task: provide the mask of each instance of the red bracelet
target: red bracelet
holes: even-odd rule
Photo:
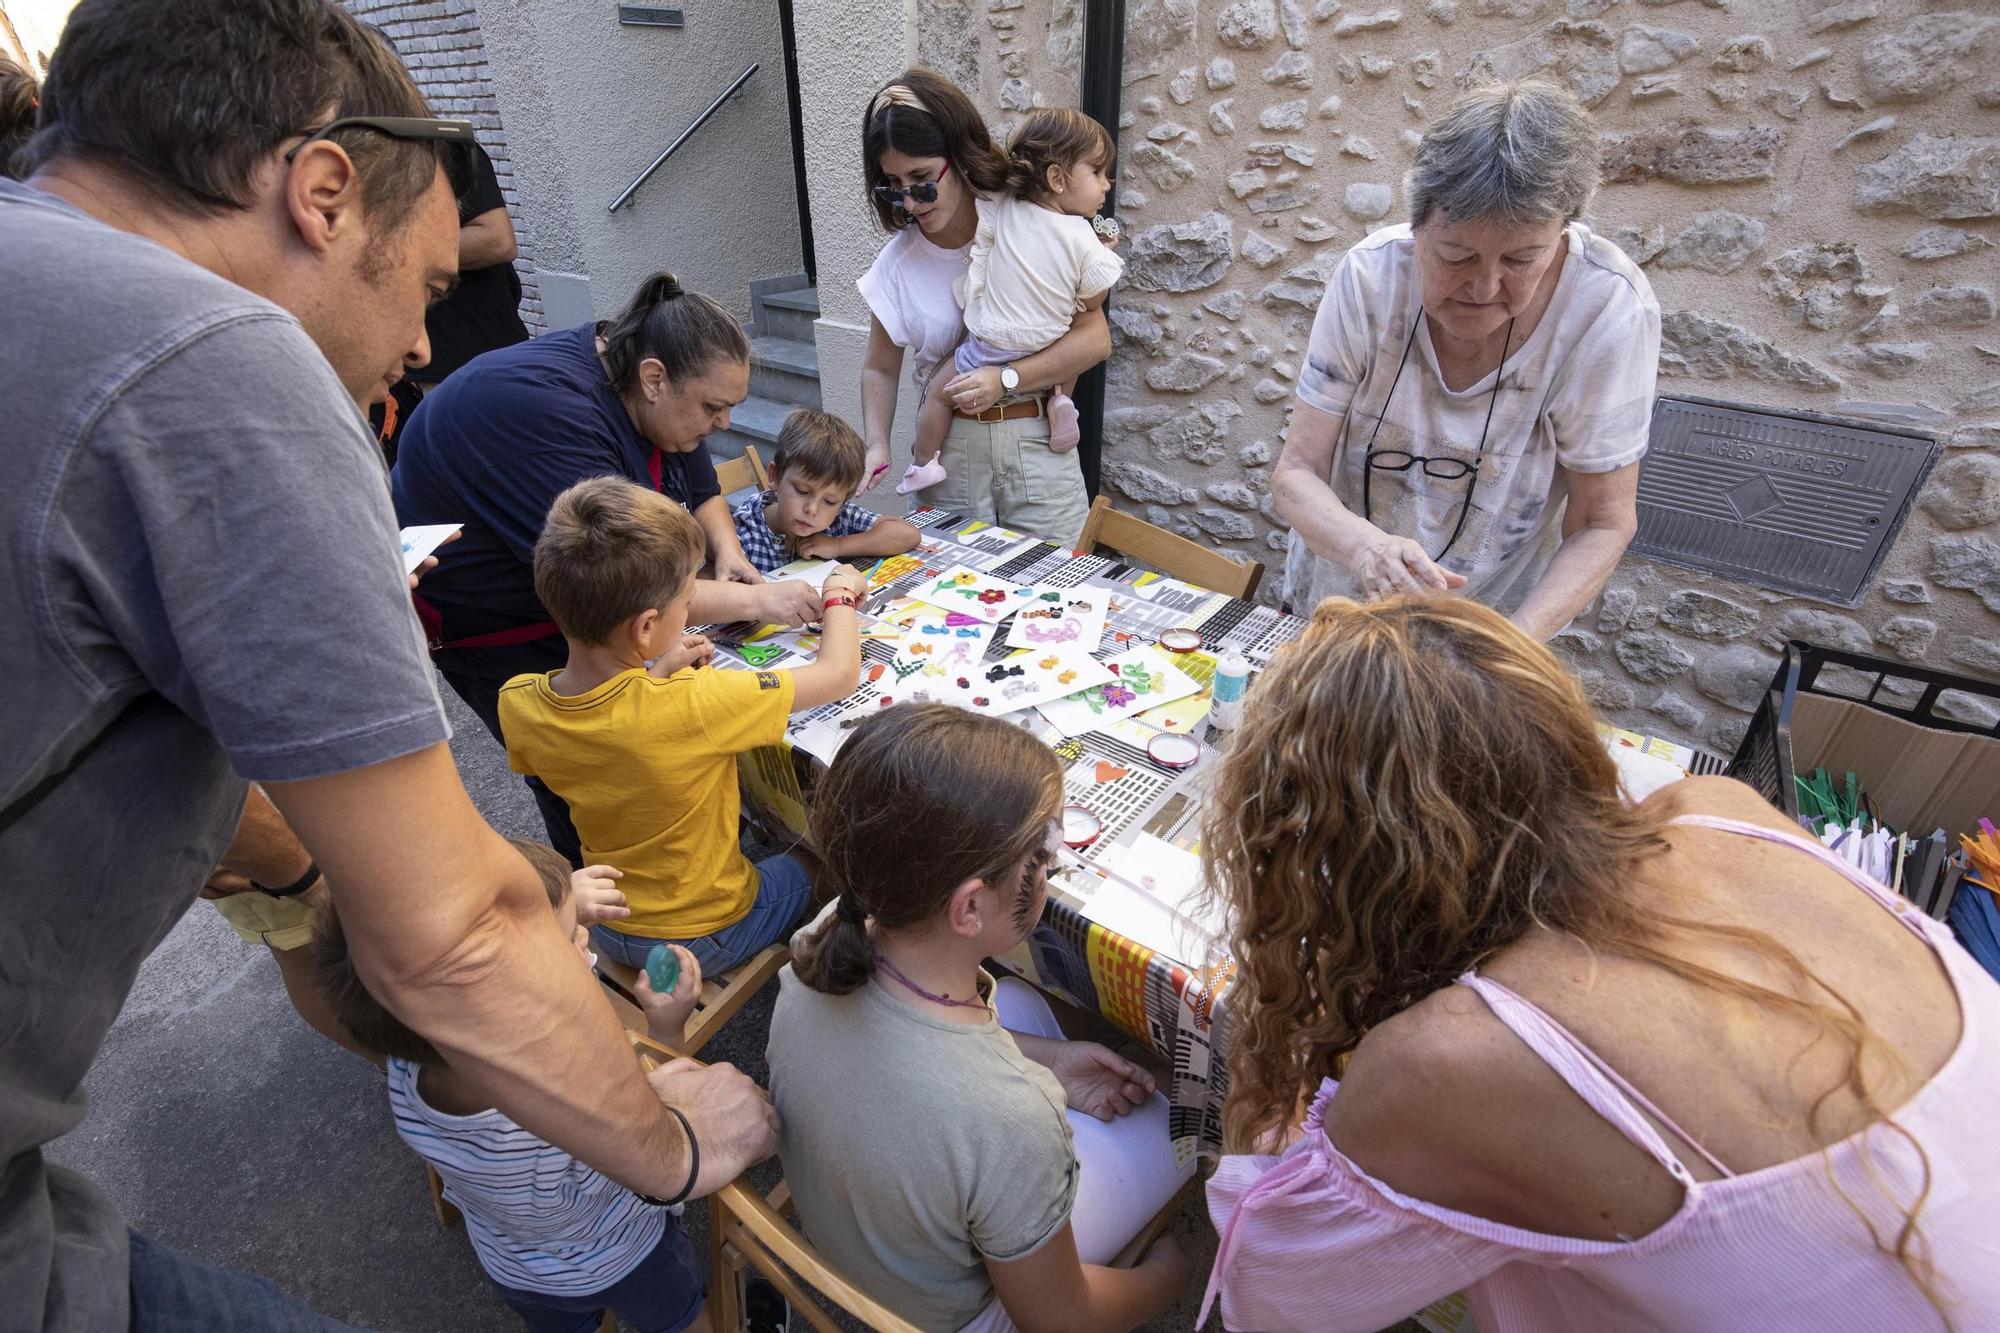
[[[830,609],[837,606],[851,608],[856,606],[856,600],[853,595],[845,593],[837,593],[824,598],[821,609]]]

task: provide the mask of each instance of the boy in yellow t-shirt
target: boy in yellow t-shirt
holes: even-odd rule
[[[858,686],[861,664],[856,606],[866,581],[846,565],[829,574],[824,587],[824,627],[817,661],[794,671],[704,670],[714,650],[703,636],[685,634],[694,577],[706,549],[703,531],[681,506],[622,478],[598,477],[579,483],[555,498],[533,556],[535,590],[565,636],[570,654],[563,670],[513,677],[502,689],[497,705],[511,768],[542,781],[568,803],[587,861],[617,866],[631,915],[616,925],[593,925],[592,938],[604,954],[636,968],[661,941],[684,945],[712,977],[787,936],[811,900],[811,873],[789,854],[752,865],[739,849],[737,753],[782,741],[789,714],[844,698]]]

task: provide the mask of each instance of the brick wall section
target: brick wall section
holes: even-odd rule
[[[522,284],[521,316],[532,333],[541,333],[546,326],[536,275],[533,238],[515,190],[513,166],[484,51],[475,5],[469,0],[346,0],[346,7],[357,16],[382,28],[390,37],[438,116],[469,120],[491,158],[513,222],[520,252],[514,264]]]

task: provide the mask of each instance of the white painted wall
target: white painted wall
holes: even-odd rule
[[[915,59],[913,3],[795,0],[794,15],[803,106],[802,123],[815,245],[821,317],[815,326],[824,409],[860,426],[860,374],[868,337],[869,312],[855,285],[887,239],[866,199],[861,162],[861,123],[870,96]],[[897,417],[890,477],[899,477],[906,466],[917,406],[906,372]],[[886,484],[863,499],[884,512],[900,512],[902,501]]]
[[[783,45],[777,0],[682,0],[685,28],[621,27],[614,3],[552,4],[544,0],[477,0],[492,81],[508,131],[523,211],[533,224],[550,327],[615,315],[646,274],[663,267],[747,319],[751,281],[802,271],[789,132]],[[752,61],[762,65],[741,96],[727,104],[615,215],[606,211],[611,200]]]

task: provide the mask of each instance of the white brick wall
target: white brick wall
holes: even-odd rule
[[[473,0],[343,0],[350,12],[387,32],[438,116],[470,120],[491,158],[514,225],[520,252],[514,264],[522,284],[521,316],[532,333],[544,332],[546,324],[536,273],[534,241],[515,191],[512,161],[491,83]]]

